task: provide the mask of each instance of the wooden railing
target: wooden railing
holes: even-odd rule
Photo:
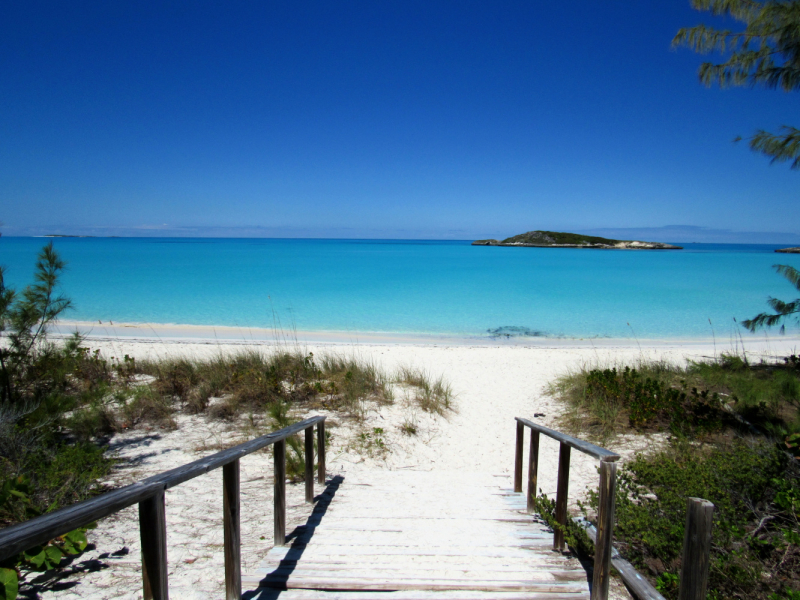
[[[567,525],[567,511],[570,457],[571,449],[574,448],[600,460],[599,503],[597,521],[597,539],[595,545],[595,560],[591,596],[591,600],[606,600],[608,595],[613,533],[615,493],[616,483],[616,462],[621,456],[606,449],[521,418],[516,417],[516,445],[514,491],[522,493],[524,432],[526,427],[531,430],[528,473],[527,506],[529,514],[534,512],[534,502],[537,492],[539,445],[540,434],[546,435],[560,442],[555,518],[559,526],[554,528],[554,550],[564,551],[565,541],[564,533]]]
[[[616,491],[616,462],[621,456],[606,449],[551,429],[517,416],[514,488],[514,492],[522,492],[523,474],[524,428],[530,428],[531,434],[528,469],[527,508],[529,513],[535,512],[534,501],[537,494],[539,447],[540,433],[560,442],[555,518],[558,526],[554,528],[554,550],[563,551],[565,544],[564,534],[567,524],[567,511],[570,455],[572,447],[600,460],[599,475],[599,501],[596,527],[587,527],[587,533],[595,545],[594,568],[590,600],[608,600],[610,570],[612,562],[628,586],[640,600],[664,600],[663,596],[626,561],[619,556],[613,546],[613,533]],[[687,515],[679,591],[679,600],[705,600],[708,580],[712,517],[715,505],[705,499],[687,498]]]
[[[305,431],[305,500],[312,504],[314,499],[314,448],[313,429],[316,424],[318,464],[317,476],[320,484],[325,484],[325,416],[317,416],[206,457],[93,498],[13,526],[0,530],[0,561],[138,503],[142,558],[144,600],[168,600],[165,490],[218,468],[223,467],[223,514],[226,596],[227,600],[239,600],[241,596],[240,513],[240,458],[273,444],[274,457],[274,545],[283,546],[286,540],[286,439],[300,432]]]

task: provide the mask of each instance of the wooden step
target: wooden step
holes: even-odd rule
[[[333,495],[327,496],[325,509],[315,511],[306,523],[291,532],[287,546],[270,548],[259,568],[242,577],[244,585],[259,590],[257,598],[359,600],[544,600],[589,599],[587,574],[577,561],[552,550],[553,532],[535,515],[528,514],[525,497],[509,489],[507,480],[476,486],[475,481],[486,483],[489,479],[465,474],[461,484],[454,486],[452,473],[444,481],[435,473],[385,472],[373,483],[344,481]]]
[[[356,592],[295,589],[282,591],[266,589],[262,589],[258,596],[258,600],[407,600],[589,600],[589,592],[575,593],[509,592],[494,592],[490,593],[479,591],[460,590],[456,591],[432,591],[418,590],[390,592],[374,592],[364,591]]]
[[[583,569],[534,568],[522,570],[518,567],[483,569],[477,570],[466,567],[456,568],[445,566],[424,568],[423,566],[391,565],[376,566],[366,569],[361,564],[343,565],[311,564],[298,565],[283,565],[272,570],[258,571],[247,575],[248,578],[262,578],[268,575],[340,574],[344,576],[353,571],[367,572],[374,576],[379,576],[392,579],[411,577],[430,579],[448,579],[453,577],[490,580],[507,579],[541,581],[585,580],[586,575]]]
[[[574,593],[582,593],[587,586],[570,582],[536,582],[524,580],[509,580],[503,581],[481,580],[414,579],[409,578],[392,581],[380,578],[371,578],[309,576],[284,578],[280,577],[266,577],[258,582],[258,586],[279,589],[295,589],[387,591],[422,590],[434,591],[439,590],[467,590],[489,592],[511,591],[524,592]]]

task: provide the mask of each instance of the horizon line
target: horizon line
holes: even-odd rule
[[[56,234],[34,235],[5,234],[0,237],[13,238],[40,239],[204,239],[227,240],[309,240],[332,241],[392,241],[415,242],[473,242],[476,238],[412,238],[390,237],[385,238],[379,237],[328,237],[276,236],[241,236],[185,235],[82,235]],[[797,242],[737,242],[693,241],[672,241],[677,244],[712,245],[780,246]]]

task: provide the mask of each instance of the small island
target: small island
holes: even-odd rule
[[[618,240],[572,233],[543,231],[536,230],[514,236],[501,241],[490,239],[473,241],[471,245],[482,246],[534,247],[581,248],[604,249],[649,250],[675,250],[682,249],[682,247],[664,243],[627,240]]]
[[[790,247],[788,248],[776,249],[775,252],[778,253],[800,254],[800,247]]]

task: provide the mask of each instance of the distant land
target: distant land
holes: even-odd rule
[[[484,246],[540,247],[608,249],[653,250],[663,250],[682,249],[682,247],[664,243],[613,239],[572,233],[543,231],[536,230],[514,236],[500,241],[492,239],[474,241],[471,245]]]
[[[793,253],[800,254],[800,247],[790,247],[788,248],[776,249],[775,252],[780,253]]]

